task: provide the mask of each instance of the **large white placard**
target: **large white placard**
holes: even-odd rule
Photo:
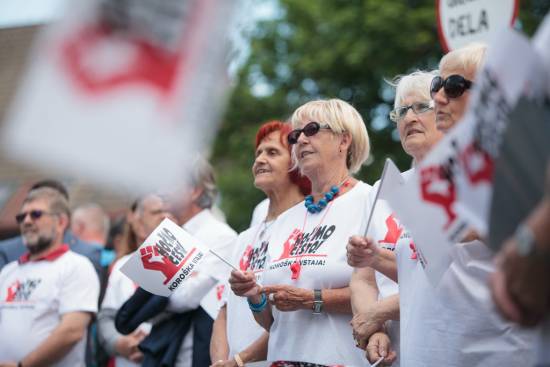
[[[2,146],[8,154],[47,170],[74,175],[117,190],[144,192],[171,189],[181,183],[192,158],[213,136],[227,86],[227,30],[236,1],[194,0],[133,1],[97,0],[84,0],[71,3],[71,11],[63,20],[47,29],[41,36],[32,53],[28,70],[10,111],[5,129],[2,133]]]

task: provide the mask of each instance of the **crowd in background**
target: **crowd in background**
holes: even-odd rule
[[[255,186],[268,198],[255,212],[250,228],[238,234],[225,223],[215,206],[217,193],[213,170],[205,160],[196,161],[187,186],[177,193],[151,193],[138,198],[123,217],[111,221],[99,205],[85,204],[71,211],[68,192],[57,180],[40,181],[30,189],[16,218],[22,235],[0,243],[0,258],[7,259],[0,272],[0,366],[240,366],[257,361],[288,361],[324,365],[366,366],[377,363],[396,366],[546,366],[550,360],[545,346],[550,340],[548,324],[550,264],[550,190],[495,260],[495,256],[474,230],[451,248],[451,263],[437,289],[428,282],[412,237],[386,202],[379,201],[371,219],[369,215],[381,182],[370,185],[353,177],[369,157],[371,143],[363,118],[351,104],[338,99],[310,101],[294,111],[288,122],[274,121],[262,124],[257,131],[252,173]],[[437,71],[417,71],[395,79],[396,98],[389,118],[396,123],[402,147],[413,160],[412,168],[402,174],[407,179],[426,155],[464,117],[476,76],[485,61],[486,45],[473,44],[444,55]],[[240,269],[231,271],[218,257],[208,256],[186,282],[167,298],[146,292],[119,270],[164,218],[169,218]],[[214,320],[200,305],[209,292],[217,292],[224,303]],[[540,277],[535,285],[529,275],[534,271]]]

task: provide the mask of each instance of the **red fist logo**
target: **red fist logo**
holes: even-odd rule
[[[173,264],[168,258],[160,254],[156,246],[146,246],[140,249],[141,259],[144,268],[149,270],[153,270],[162,272],[166,279],[164,280],[163,284],[167,284],[170,279],[177,273],[179,269],[177,265]]]

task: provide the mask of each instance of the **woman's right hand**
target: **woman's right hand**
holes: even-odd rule
[[[256,279],[255,274],[251,271],[247,271],[245,272],[233,270],[229,279],[229,282],[232,290],[237,296],[246,297],[250,297],[259,296],[261,290],[261,286],[256,283]]]
[[[347,261],[350,266],[359,268],[366,267],[372,267],[379,253],[379,249],[378,247],[371,238],[359,236],[350,237],[346,248],[347,250]]]

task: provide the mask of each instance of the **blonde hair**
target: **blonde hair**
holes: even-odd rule
[[[352,174],[358,172],[364,162],[368,159],[370,150],[370,143],[368,133],[364,122],[361,116],[355,108],[345,101],[338,99],[330,99],[328,100],[317,100],[308,102],[297,109],[293,114],[290,120],[291,124],[294,128],[298,127],[302,121],[316,121],[322,125],[327,124],[334,133],[338,134],[349,133],[351,137],[351,144],[346,155],[346,164],[348,169]]]
[[[486,44],[478,42],[473,42],[461,48],[451,51],[442,57],[439,64],[439,68],[471,70],[475,73],[483,66],[485,59],[487,48]]]
[[[397,108],[403,105],[403,100],[410,95],[418,96],[426,101],[431,101],[430,90],[431,83],[434,77],[438,75],[438,71],[435,70],[427,72],[425,71],[417,70],[409,74],[396,76],[391,82],[387,82],[392,86],[395,87],[395,93],[394,108]]]

